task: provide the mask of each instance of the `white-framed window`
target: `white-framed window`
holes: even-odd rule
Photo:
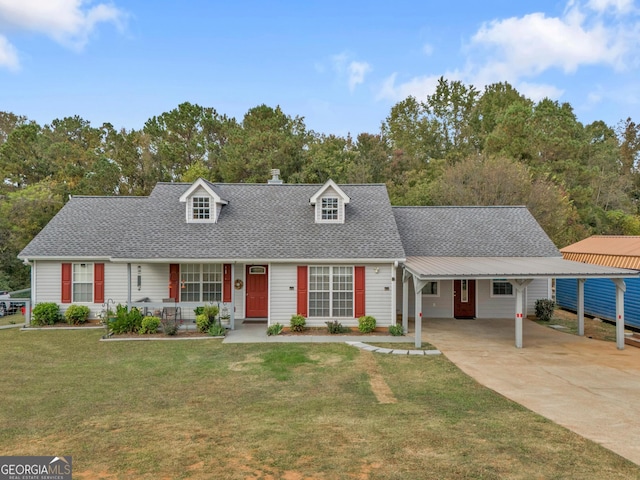
[[[94,263],[74,263],[72,267],[72,302],[83,303],[93,303],[94,269]]]
[[[324,221],[335,221],[339,220],[339,201],[337,197],[326,197],[321,199],[321,219]]]
[[[195,220],[208,220],[211,218],[210,201],[210,197],[192,197],[192,218]]]
[[[218,302],[222,300],[222,265],[218,264],[180,264],[180,300],[183,302]]]
[[[439,281],[428,281],[425,285],[422,290],[422,294],[425,296],[432,297],[439,297],[440,293],[439,286]]]
[[[252,275],[262,275],[266,274],[266,267],[264,266],[250,266],[249,269],[249,274]]]
[[[353,305],[354,291],[353,266],[309,266],[309,317],[353,317]]]
[[[513,287],[511,283],[506,280],[502,279],[497,279],[492,281],[491,297],[508,296],[513,296]]]

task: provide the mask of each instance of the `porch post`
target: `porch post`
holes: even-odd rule
[[[584,285],[586,279],[582,278],[577,278],[577,309],[578,331],[578,335],[584,336]]]
[[[515,324],[515,348],[523,348],[523,322],[524,300],[523,292],[526,287],[533,279],[527,279],[525,280],[509,280],[509,281],[515,289],[516,293],[516,301]]]
[[[623,279],[611,279],[616,285],[616,340],[618,350],[624,350],[624,294],[626,290],[626,285]]]
[[[131,298],[132,286],[131,276],[132,274],[131,263],[127,263],[127,306],[129,310],[131,309],[132,297]]]
[[[415,294],[415,347],[420,349],[421,345],[422,317],[423,319],[422,310],[422,288],[426,285],[426,281],[420,279],[415,275],[413,275],[414,286]]]
[[[403,269],[402,278],[402,321],[403,331],[406,335],[408,332],[408,321],[409,299],[409,276],[407,272]]]

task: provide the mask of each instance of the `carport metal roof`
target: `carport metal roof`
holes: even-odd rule
[[[640,271],[582,263],[563,259],[562,257],[439,257],[415,256],[407,258],[404,264],[406,270],[421,280],[436,279],[440,280],[449,279],[472,278],[494,278],[517,279],[543,277],[555,278],[559,277],[578,278],[630,278],[640,276]]]

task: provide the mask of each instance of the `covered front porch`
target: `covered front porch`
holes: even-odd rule
[[[640,276],[639,271],[585,264],[566,260],[559,257],[408,257],[402,268],[402,321],[404,330],[408,332],[409,306],[409,282],[412,282],[414,293],[415,347],[420,349],[422,340],[423,298],[423,289],[430,282],[443,280],[464,281],[470,280],[493,279],[508,282],[512,287],[514,295],[513,312],[516,348],[523,348],[523,315],[526,310],[524,302],[527,288],[535,278],[551,279],[561,277],[578,279],[578,313],[579,335],[584,335],[584,279],[589,278],[608,278],[616,284],[616,344],[618,349],[624,349],[624,294],[626,289],[624,279]]]

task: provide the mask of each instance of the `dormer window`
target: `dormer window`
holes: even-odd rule
[[[345,207],[351,200],[340,187],[332,180],[328,180],[310,199],[310,204],[315,207],[315,223],[327,223],[340,224],[345,223]]]
[[[228,202],[222,198],[220,192],[219,187],[200,178],[193,183],[180,197],[180,202],[186,203],[186,223],[217,223],[223,206]]]
[[[194,220],[206,220],[210,219],[210,201],[209,197],[193,197],[192,201],[193,203],[192,211]]]
[[[334,221],[339,219],[338,213],[338,209],[339,203],[338,198],[332,197],[322,198],[322,205],[321,216],[322,220],[334,220]]]

